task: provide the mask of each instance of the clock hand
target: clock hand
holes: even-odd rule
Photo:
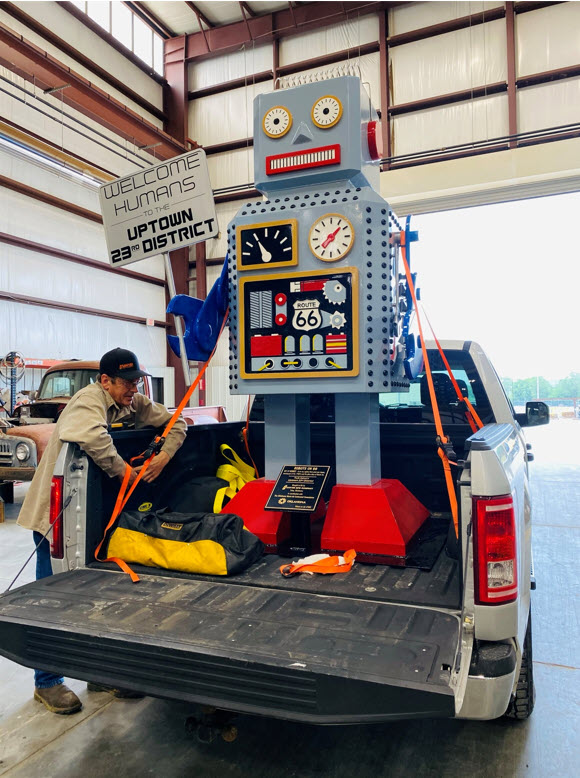
[[[257,242],[261,253],[261,257],[263,262],[269,262],[272,258],[272,254],[266,250],[259,240]]]
[[[334,241],[337,234],[340,230],[340,225],[334,232],[330,233],[322,244],[322,247],[326,249],[330,243]]]

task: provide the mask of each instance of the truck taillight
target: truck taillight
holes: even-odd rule
[[[64,559],[63,526],[63,519],[62,515],[63,505],[63,476],[53,476],[51,484],[50,504],[49,517],[50,523],[53,527],[51,532],[50,539],[51,557],[59,559]]]
[[[480,497],[474,498],[474,508],[473,513],[475,517],[474,540],[474,549],[476,563],[475,580],[475,603],[488,605],[501,604],[514,601],[517,597],[517,549],[513,500],[511,495],[490,498]]]

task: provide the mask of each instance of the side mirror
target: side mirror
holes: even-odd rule
[[[526,404],[526,409],[525,414],[516,414],[517,420],[522,427],[527,426],[538,426],[548,424],[550,419],[549,412],[549,408],[546,403],[539,401],[528,401]]]
[[[37,394],[37,390],[33,390],[29,392],[28,397],[30,402],[33,402],[36,398]]]

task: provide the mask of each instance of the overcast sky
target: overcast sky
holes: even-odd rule
[[[419,230],[419,243],[412,244],[411,268],[418,273],[417,281],[425,308],[439,339],[452,338],[476,340],[486,350],[501,377],[522,378],[539,375],[552,379],[564,377],[572,372],[580,372],[580,193],[417,216],[411,220],[412,228]]]

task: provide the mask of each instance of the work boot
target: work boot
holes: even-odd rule
[[[82,706],[82,702],[76,694],[63,683],[47,688],[35,688],[34,697],[35,700],[44,704],[47,709],[53,713],[66,715],[75,713],[81,710]]]
[[[118,699],[140,699],[146,696],[144,694],[130,690],[92,682],[88,682],[87,687],[88,691],[95,692],[106,692],[111,694]]]

